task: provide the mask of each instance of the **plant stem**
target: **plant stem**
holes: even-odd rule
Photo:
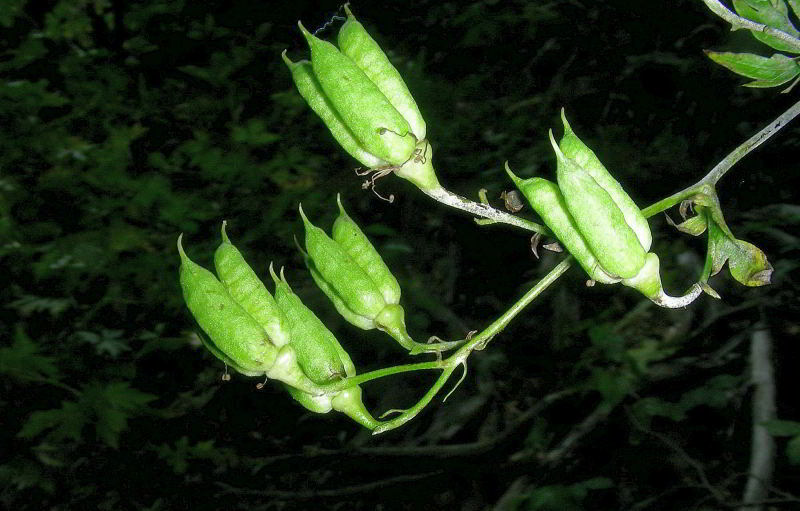
[[[448,359],[457,358],[462,355],[467,355],[472,351],[476,349],[483,349],[493,337],[504,329],[511,321],[515,317],[528,305],[570,268],[574,259],[570,255],[557,265],[544,277],[540,280],[513,305],[507,311],[481,332],[468,341]]]
[[[724,176],[733,165],[780,130],[800,113],[800,101],[798,101],[768,125],[738,147],[717,164],[700,182],[715,185]]]
[[[434,361],[424,362],[394,366],[380,369],[364,373],[350,377],[328,384],[318,386],[326,393],[331,393],[340,391],[355,385],[358,385],[376,379],[400,373],[416,371],[447,368],[447,361],[438,360]]]
[[[705,194],[714,197],[716,193],[714,188],[718,181],[740,160],[779,131],[800,113],[800,100],[769,124],[730,153],[713,168],[709,173],[696,183],[643,209],[642,213],[648,218],[673,206],[684,200],[699,194]]]
[[[800,53],[800,40],[787,33],[760,23],[755,22],[737,15],[718,0],[700,0],[713,12],[721,18],[732,25],[732,30],[742,28],[763,33],[774,37],[791,46]]]
[[[550,229],[542,225],[516,216],[494,208],[489,205],[472,201],[466,198],[453,193],[442,187],[437,188],[421,189],[428,196],[441,203],[454,208],[462,210],[474,215],[489,219],[495,222],[511,225],[530,231],[547,235],[551,235]]]
[[[569,269],[572,263],[572,257],[570,256],[557,265],[543,278],[539,281],[502,315],[480,333],[467,341],[462,347],[447,359],[441,362],[433,362],[443,368],[443,372],[434,384],[416,404],[405,410],[395,418],[383,423],[374,430],[372,434],[378,434],[401,426],[416,416],[436,395],[459,365],[466,364],[466,360],[473,350],[482,350],[492,338],[506,327],[520,312]]]

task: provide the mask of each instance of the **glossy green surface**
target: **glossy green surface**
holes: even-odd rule
[[[365,73],[409,124],[412,132],[418,141],[426,138],[426,124],[415,102],[400,74],[376,42],[350,12],[349,7],[345,5],[348,18],[338,33],[338,42],[341,52],[352,60]]]
[[[265,329],[273,345],[282,346],[289,343],[289,335],[287,321],[283,313],[278,307],[276,302],[263,283],[247,263],[238,249],[230,242],[225,229],[227,223],[223,222],[222,231],[222,242],[215,252],[214,259],[216,273],[228,292],[239,305]]]
[[[185,303],[203,331],[208,335],[208,339],[215,347],[212,352],[225,362],[233,362],[231,366],[247,375],[262,375],[271,368],[275,360],[277,349],[269,342],[267,334],[260,324],[239,305],[228,292],[223,284],[209,271],[190,260],[184,251],[179,236],[178,247],[181,260],[180,281]],[[218,356],[224,354],[225,358]]]
[[[413,153],[416,142],[408,123],[377,87],[351,59],[340,52],[335,46],[312,35],[300,24],[300,28],[309,44],[313,71],[324,93],[342,120],[365,149],[375,156],[392,164],[400,165],[410,158]]]

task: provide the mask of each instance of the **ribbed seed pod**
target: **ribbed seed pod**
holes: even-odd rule
[[[332,232],[332,238],[372,280],[381,292],[386,304],[398,304],[400,299],[401,290],[398,282],[389,269],[378,252],[360,228],[346,212],[341,201],[341,197],[337,194],[337,202],[340,213],[333,225]]]
[[[340,378],[355,375],[355,369],[350,358],[340,345],[334,336],[312,311],[306,307],[294,293],[283,277],[279,278],[271,269],[272,275],[275,282],[275,300],[287,318],[290,330],[291,344],[295,351],[298,363],[305,373],[314,383],[325,384]]]
[[[182,234],[178,239],[178,249],[181,260],[180,281],[184,299],[190,311],[215,348],[210,351],[238,371],[250,376],[263,375],[272,368],[279,350],[270,343],[267,333],[258,322],[239,305],[228,292],[224,285],[209,271],[190,260],[182,248]]]
[[[555,183],[542,178],[535,177],[524,180],[517,177],[506,164],[506,171],[520,191],[528,201],[531,206],[553,232],[569,253],[573,255],[592,280],[607,284],[611,284],[621,281],[605,272],[585,242],[567,208],[563,196]]]
[[[635,276],[645,263],[645,252],[635,233],[627,224],[623,214],[611,197],[588,173],[572,159],[566,157],[556,143],[551,130],[549,134],[551,143],[557,156],[557,180],[568,210],[585,241],[603,269],[611,275],[625,279]]]
[[[305,246],[309,256],[313,262],[316,270],[349,309],[355,314],[368,318],[375,318],[386,305],[384,298],[378,287],[362,268],[358,266],[339,244],[332,239],[321,229],[313,225],[308,219],[300,206],[300,212],[305,226]]]
[[[380,47],[353,15],[348,5],[344,5],[348,17],[338,35],[338,42],[341,52],[348,57],[365,73],[409,124],[412,132],[418,141],[426,138],[426,124],[414,100],[400,74],[392,64]]]
[[[313,260],[309,257],[307,253],[304,253],[304,260],[313,279],[317,285],[329,299],[342,317],[351,324],[364,330],[370,330],[375,328],[375,324],[374,319],[359,315],[353,312],[341,298],[332,287],[319,273]]]
[[[279,278],[270,267],[271,274],[276,284],[275,297],[278,304],[284,312],[289,322],[291,335],[291,344],[297,356],[297,361],[307,377],[317,384],[322,385],[336,381],[341,378],[355,376],[356,370],[349,356],[333,335],[311,310],[307,308],[293,292],[283,276]],[[313,412],[326,413],[332,409],[342,412],[368,429],[374,429],[379,424],[364,407],[361,388],[356,385],[333,394],[321,396],[310,395],[291,388],[286,389],[302,405]]]
[[[616,179],[611,175],[592,150],[581,141],[573,131],[566,118],[564,109],[562,107],[561,116],[565,132],[559,145],[561,150],[566,157],[573,160],[589,174],[609,195],[622,213],[626,223],[635,233],[644,251],[649,251],[652,243],[652,237],[648,222],[638,207]]]
[[[231,243],[226,233],[226,222],[223,222],[221,231],[222,242],[215,252],[214,259],[217,275],[235,301],[244,308],[246,312],[258,322],[267,333],[273,345],[282,346],[289,343],[288,327],[285,317],[272,296],[252,269],[246,262],[239,250]]]
[[[322,120],[338,143],[352,156],[363,165],[369,168],[374,168],[386,165],[386,162],[367,151],[355,137],[336,112],[330,101],[325,95],[317,79],[314,75],[311,62],[306,60],[293,62],[286,56],[286,50],[281,56],[289,68],[294,82],[301,95],[312,109]]]
[[[326,96],[342,120],[365,149],[376,157],[395,165],[401,165],[412,156],[416,143],[408,123],[377,87],[351,59],[344,55],[332,44],[315,37],[300,24],[298,24],[311,49],[311,61],[314,74]]]

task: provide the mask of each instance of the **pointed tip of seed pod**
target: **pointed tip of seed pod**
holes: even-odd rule
[[[699,284],[703,292],[716,299],[720,299],[721,301],[721,296],[706,282],[700,282]]]
[[[565,155],[563,153],[556,142],[553,133],[552,129],[550,129],[548,133],[549,133],[549,139],[559,161],[566,159]]]
[[[340,214],[340,215],[345,217],[349,216],[345,210],[342,203],[341,198],[341,194],[337,192],[337,203],[339,208]]]
[[[279,279],[274,270],[274,262],[270,262],[269,268],[269,272],[273,280],[276,285],[279,283]]]
[[[293,61],[291,61],[287,55],[287,51],[285,48],[281,53],[281,57],[288,67],[292,68],[295,64]]]
[[[519,177],[515,175],[511,169],[510,168],[508,161],[507,160],[504,162],[504,166],[507,173],[514,183],[517,184],[521,181]]]
[[[290,287],[288,284],[288,282],[285,277],[284,272],[284,266],[281,266],[280,271],[280,275],[281,281],[285,284]]]
[[[565,137],[566,135],[574,133],[568,121],[567,120],[565,113],[565,109],[566,108],[562,107],[560,113],[565,133],[564,132]]]
[[[304,36],[309,44],[310,46],[315,38],[315,36],[308,31],[303,25],[301,21],[298,21],[298,26]]]
[[[350,18],[355,18],[355,17],[350,9],[350,3],[348,2],[346,3],[345,3],[343,7],[345,12],[349,19]]]
[[[188,260],[188,256],[186,255],[184,250],[182,246],[182,241],[183,233],[181,233],[178,238],[177,241],[177,249],[178,249],[181,260]]]
[[[293,236],[293,239],[296,246],[299,251],[303,254],[304,258],[306,261],[307,264],[308,262],[308,256],[307,252],[303,249],[297,238],[297,236]]]
[[[224,244],[225,243],[231,243],[226,231],[227,220],[223,220],[221,228],[221,236]]]
[[[299,212],[301,216],[305,226],[312,226],[313,228],[313,225],[308,219],[305,214],[301,203],[299,206]]]

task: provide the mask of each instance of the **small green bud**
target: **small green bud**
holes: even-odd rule
[[[709,218],[710,213],[704,213],[708,222],[709,237],[708,248],[708,258],[702,279],[706,280],[720,271],[727,261],[732,278],[745,286],[756,287],[770,284],[773,268],[763,251],[754,245],[745,241],[728,237],[717,223]]]

